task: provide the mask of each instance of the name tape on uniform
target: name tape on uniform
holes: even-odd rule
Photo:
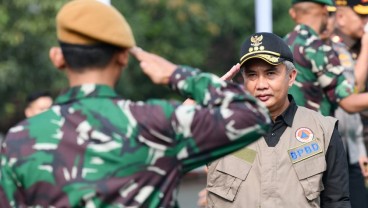
[[[300,161],[304,160],[320,153],[324,151],[323,150],[317,140],[313,140],[313,141],[306,143],[294,148],[288,150],[288,154],[292,162],[292,163],[296,163]]]

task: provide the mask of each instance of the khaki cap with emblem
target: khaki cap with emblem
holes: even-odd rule
[[[304,2],[312,2],[320,4],[328,5],[332,6],[334,5],[333,0],[292,0],[292,4],[294,4]]]
[[[360,15],[368,15],[368,0],[335,0],[336,6],[348,6],[352,8],[354,12]]]
[[[113,7],[95,0],[74,0],[65,4],[58,13],[56,18],[57,30],[57,36],[59,41],[70,44],[85,45],[93,45],[103,43],[123,48],[130,48],[136,45],[133,34],[129,25],[123,16]]]
[[[262,33],[256,33],[247,38],[242,45],[240,55],[240,64],[241,66],[247,61],[251,59],[256,58],[262,59],[268,63],[272,65],[277,65],[281,63],[286,60],[292,62],[293,62],[293,56],[291,51],[289,47],[283,39],[276,35],[272,33],[260,32]]]

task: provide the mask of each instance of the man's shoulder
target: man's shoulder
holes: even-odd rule
[[[31,137],[32,132],[38,131],[41,132],[47,132],[47,130],[51,128],[51,126],[55,125],[54,121],[57,117],[61,117],[55,113],[55,109],[52,108],[32,117],[24,119],[17,124],[13,126],[9,129],[5,138],[6,142],[7,141],[21,137],[24,139]]]
[[[290,32],[290,33],[286,35],[285,39],[289,44],[290,46],[293,42],[293,44],[304,45],[309,45],[314,41],[319,41],[321,40],[319,37],[312,29],[305,25],[298,25],[296,26],[295,26],[294,30]]]
[[[314,110],[310,109],[307,108],[302,106],[298,106],[298,111],[300,111],[303,116],[313,117],[317,118],[321,120],[325,120],[329,119],[336,120],[336,118],[329,116],[325,116],[321,114],[321,113]]]
[[[320,113],[319,113],[314,110],[307,108],[303,106],[298,106],[297,113],[298,111],[300,116],[301,114],[304,118],[304,116],[307,117],[314,117],[319,116]]]
[[[309,71],[309,60],[317,53],[315,52],[325,51],[326,49],[324,42],[320,39],[320,37],[309,30],[308,27],[303,27],[303,25],[298,25],[294,30],[285,37],[285,40],[293,52],[294,58],[295,61],[299,63],[299,66],[305,66],[307,71],[308,69]],[[319,56],[324,55],[324,54],[319,53],[318,52]],[[298,70],[300,70],[300,67],[298,67]]]

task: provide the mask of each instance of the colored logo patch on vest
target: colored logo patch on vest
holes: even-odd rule
[[[292,163],[296,163],[300,161],[304,160],[320,153],[324,151],[323,150],[317,140],[314,140],[312,141],[302,145],[288,150],[288,154],[292,162]]]
[[[300,128],[296,131],[295,135],[297,140],[304,143],[311,142],[313,140],[314,136],[313,131],[312,133],[311,129],[302,127],[303,128]]]

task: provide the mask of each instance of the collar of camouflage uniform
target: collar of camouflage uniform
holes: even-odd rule
[[[104,97],[115,98],[120,97],[112,88],[106,85],[88,84],[84,84],[84,85],[73,87],[68,89],[60,95],[55,99],[55,104],[67,103],[76,100],[89,97]]]

